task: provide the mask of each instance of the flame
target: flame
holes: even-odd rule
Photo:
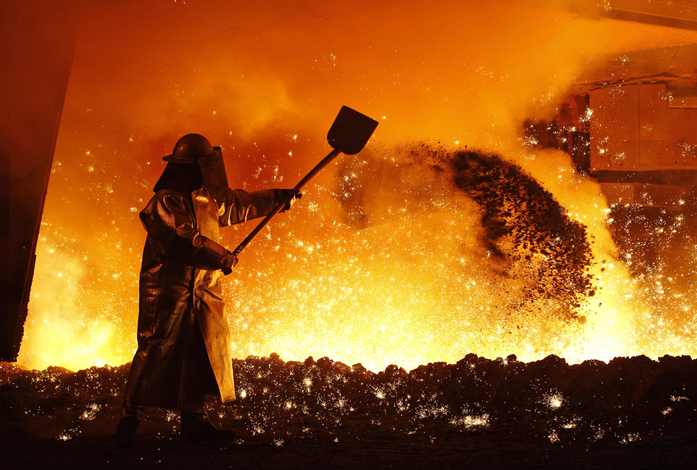
[[[39,288],[34,290],[29,305],[30,312],[41,312],[40,316],[32,313],[25,324],[25,338],[22,345],[21,364],[35,368],[44,368],[51,365],[58,365],[73,370],[92,365],[118,364],[123,362],[123,355],[113,344],[118,341],[115,324],[102,318],[95,318],[81,286],[86,280],[88,269],[86,261],[66,253],[42,236],[37,251],[37,262],[43,268],[36,273],[34,281]]]
[[[576,173],[570,165],[568,155],[555,151],[546,151],[526,156],[526,169],[551,192],[555,195],[571,217],[584,225],[593,241],[592,250],[595,263],[591,268],[598,294],[587,299],[581,309],[587,320],[580,328],[574,330],[571,336],[565,334],[559,341],[559,355],[571,362],[579,362],[585,359],[608,360],[618,356],[633,355],[651,351],[649,342],[639,345],[636,333],[638,325],[637,312],[644,312],[648,307],[639,299],[637,285],[626,266],[619,258],[618,251],[607,224],[607,216],[610,212],[606,199],[597,183]]]
[[[507,299],[521,295],[519,281],[503,275],[481,243],[480,208],[453,187],[446,177],[418,167],[401,175],[403,187],[387,187],[383,180],[368,181],[368,225],[355,224],[363,215],[346,213],[341,187],[354,184],[333,168],[320,176],[290,213],[281,215],[243,257],[236,273],[225,281],[233,350],[238,357],[276,352],[286,359],[325,356],[378,369],[392,362],[408,368],[430,361],[454,361],[471,352],[490,357],[514,354],[527,361],[553,353],[573,362],[632,354],[695,353],[696,334],[687,317],[671,317],[672,330],[657,328],[665,321],[619,257],[607,225],[607,204],[597,184],[574,173],[566,154],[534,151],[520,147],[520,127],[526,117],[551,117],[560,98],[592,62],[634,48],[663,46],[697,41],[696,33],[573,16],[557,2],[511,1],[483,5],[472,2],[393,8],[386,4],[323,5],[308,1],[300,7],[249,8],[224,5],[159,5],[145,14],[139,4],[94,5],[87,11],[69,90],[43,219],[29,317],[19,362],[26,367],[58,365],[74,369],[103,363],[118,364],[130,360],[135,347],[138,271],[144,234],[135,215],[151,195],[151,186],[162,167],[159,161],[180,134],[198,130],[223,145],[233,185],[248,189],[289,186],[326,151],[322,131],[343,101],[382,120],[368,151],[393,164],[401,164],[396,147],[406,142],[438,142],[452,149],[467,145],[498,152],[530,173],[589,231],[597,294],[580,306],[586,322],[566,320],[553,300],[539,302],[524,311],[506,310]],[[228,229],[226,241],[233,247],[250,225]],[[204,34],[189,26],[197,21],[208,26]]]

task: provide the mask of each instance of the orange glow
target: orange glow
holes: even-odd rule
[[[454,361],[471,352],[491,358],[515,353],[523,361],[555,353],[573,362],[591,358],[606,360],[619,355],[696,354],[697,337],[692,316],[670,318],[673,329],[656,328],[662,320],[618,256],[606,224],[607,204],[597,184],[574,173],[568,156],[559,152],[532,152],[521,145],[520,135],[523,119],[549,117],[578,75],[598,62],[630,49],[697,42],[697,33],[573,16],[557,2],[507,1],[484,5],[473,1],[427,3],[354,2],[338,5],[302,1],[295,6],[233,7],[227,2],[210,2],[207,6],[160,2],[145,12],[137,1],[130,4],[96,4],[87,12],[68,93],[42,225],[35,276],[20,364],[36,368],[58,365],[73,369],[106,363],[114,365],[129,361],[135,348],[139,262],[144,236],[137,217],[163,167],[160,160],[180,134],[199,131],[223,146],[232,185],[249,189],[290,186],[327,151],[324,134],[341,103],[352,106],[382,121],[364,156],[403,168],[399,175],[384,175],[380,181],[359,178],[369,222],[364,228],[351,223],[340,201],[338,164],[321,174],[290,213],[280,215],[242,257],[236,273],[226,278],[226,296],[235,356],[279,354],[284,359],[326,356],[378,370],[391,362],[409,368],[432,361]],[[452,149],[468,146],[498,152],[536,178],[591,235],[598,294],[580,306],[586,322],[568,320],[554,298],[517,311],[506,307],[520,294],[516,279],[503,277],[481,243],[480,209],[443,176],[430,171],[426,165],[406,166],[404,145],[414,142],[436,143]],[[252,223],[227,230],[226,240],[231,248],[252,227]]]

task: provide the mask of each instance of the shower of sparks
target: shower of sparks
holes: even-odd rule
[[[279,218],[254,246],[255,268],[247,268],[245,256],[226,286],[227,310],[233,333],[232,346],[236,356],[279,354],[286,359],[329,356],[347,363],[360,362],[374,371],[393,363],[409,368],[431,361],[456,361],[472,350],[495,358],[514,353],[523,360],[532,360],[554,353],[573,361],[635,354],[692,353],[688,340],[696,337],[691,299],[682,288],[681,279],[663,273],[667,266],[649,267],[633,278],[629,270],[640,256],[641,244],[631,244],[613,261],[606,250],[615,249],[603,222],[618,209],[604,207],[599,201],[567,205],[569,216],[585,224],[592,237],[594,296],[586,297],[578,307],[563,304],[561,296],[516,302],[528,290],[524,263],[502,276],[500,262],[480,243],[483,235],[478,206],[452,185],[447,174],[439,176],[424,168],[414,168],[399,150],[385,160],[399,162],[377,181],[371,175],[380,160],[359,160],[355,167],[340,167],[335,186],[315,185],[289,215]],[[124,332],[135,331],[134,321],[137,310],[137,247],[121,238],[121,224],[130,227],[135,216],[132,203],[143,204],[139,197],[92,234],[103,248],[101,253],[82,245],[76,238],[61,237],[59,226],[45,222],[39,246],[39,262],[31,308],[52,313],[47,317],[30,317],[23,361],[35,367],[58,364],[71,368],[128,362],[133,346]],[[685,216],[656,221],[664,230],[653,233],[674,241],[684,226]],[[104,199],[113,196],[97,181],[85,189]],[[95,260],[111,260],[108,269],[92,272]],[[278,178],[277,167],[260,167],[270,179]],[[557,185],[577,185],[577,175],[564,182],[551,175]],[[584,321],[567,320],[569,309],[575,309]],[[409,180],[418,172],[421,184],[411,187]],[[236,240],[245,230],[237,226],[231,230]],[[546,255],[525,263],[546,263]],[[314,386],[309,376],[302,385],[309,390]],[[384,397],[385,391],[376,390],[375,397]],[[561,399],[551,397],[551,408]],[[528,227],[532,234],[542,228]],[[37,340],[42,347],[30,347]]]

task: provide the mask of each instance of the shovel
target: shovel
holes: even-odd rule
[[[362,150],[378,125],[377,121],[347,106],[342,106],[329,131],[327,137],[328,143],[333,149],[295,185],[294,189],[300,191],[305,185],[310,180],[341,153],[352,155],[356,154]],[[273,209],[240,243],[233,252],[236,257],[244,250],[255,237],[285,205],[285,200]],[[232,271],[224,270],[226,275]]]

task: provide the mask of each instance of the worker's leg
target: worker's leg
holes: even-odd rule
[[[214,394],[218,394],[217,383],[207,355],[204,341],[198,324],[193,324],[187,347],[187,353],[184,363],[180,394],[180,406],[182,422],[182,437],[193,440],[204,440],[218,438],[218,430],[208,422],[204,410],[205,396]]]
[[[118,445],[124,447],[128,447],[133,444],[139,423],[139,409],[135,404],[133,399],[135,383],[138,370],[142,365],[137,351],[130,368],[124,395],[124,402],[122,408],[122,416],[117,426],[115,437]]]
[[[180,384],[179,404],[182,412],[191,413],[202,413],[205,397],[217,393],[217,386],[214,374],[209,361],[203,337],[200,328],[196,322],[192,321],[187,326],[187,334],[185,352],[182,362],[182,374]]]

